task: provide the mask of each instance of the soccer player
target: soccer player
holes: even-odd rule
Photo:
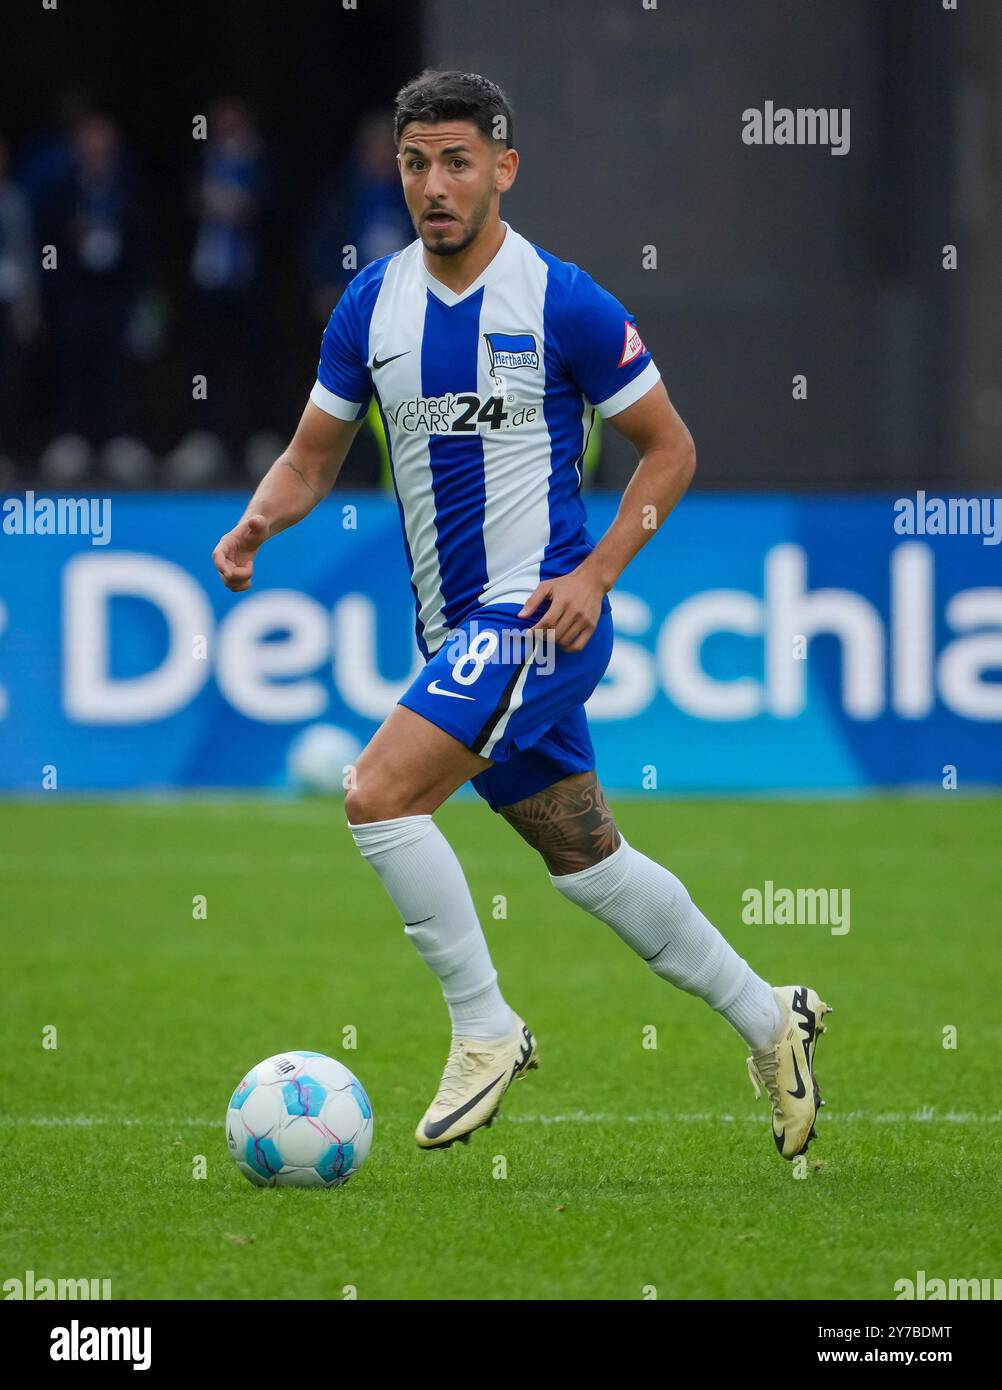
[[[814,1051],[828,1006],[806,985],[770,988],[700,912],[676,876],[623,840],[597,781],[584,704],[606,671],[614,639],[608,591],[683,494],[694,472],[694,445],[627,310],[586,273],[534,246],[499,217],[499,202],[518,172],[510,106],[498,86],[476,74],[426,71],[397,94],[395,131],[401,179],[417,239],[402,251],[368,265],[349,283],[323,335],[317,381],[292,441],[264,478],[237,527],[219,541],[213,559],[229,590],[249,589],[257,550],[267,538],[297,523],[328,494],[374,394],[385,424],[417,611],[416,634],[426,665],[361,754],[345,802],[351,834],[399,910],[406,933],[441,983],[454,1032],[441,1083],[415,1134],[420,1147],[446,1147],[492,1121],[511,1082],[537,1066],[537,1039],[505,1001],[460,863],[431,817],[466,780],[541,855],[556,890],[610,926],[657,976],[709,1003],[746,1041],[755,1093],[769,1092],[775,1148],[787,1160],[807,1150],[821,1098],[813,1074]],[[595,409],[635,446],[640,459],[612,525],[596,545],[586,531],[580,467]]]

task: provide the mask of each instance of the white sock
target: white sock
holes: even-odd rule
[[[761,1048],[773,1040],[781,1022],[779,1010],[770,986],[758,977],[697,908],[680,880],[670,871],[635,850],[623,840],[614,854],[577,873],[549,877],[562,894],[607,924],[662,978],[701,998],[722,1015],[752,1048]]]
[[[429,815],[418,815],[350,826],[357,847],[379,875],[405,922],[405,932],[441,983],[452,1021],[454,1035],[491,1041],[512,1033],[514,1018],[497,985],[497,977],[459,860]]]

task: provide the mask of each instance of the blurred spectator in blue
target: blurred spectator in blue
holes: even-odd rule
[[[369,263],[401,249],[415,238],[403,196],[393,137],[393,113],[388,110],[376,110],[363,117],[341,170],[322,185],[306,236],[306,267],[313,311],[325,323],[348,281]],[[345,267],[346,247],[354,250],[354,267]]]
[[[197,222],[190,274],[194,288],[195,342],[192,373],[207,377],[207,398],[196,401],[192,419],[197,428],[220,435],[234,455],[259,425],[263,381],[262,366],[266,306],[262,304],[262,225],[268,194],[261,139],[247,106],[240,100],[228,98],[215,101],[208,112],[206,143],[194,198]]]
[[[22,149],[15,171],[16,181],[24,192],[36,219],[43,210],[54,189],[71,177],[74,165],[73,148],[73,132],[80,122],[95,109],[92,96],[84,87],[72,87],[59,93],[54,102],[52,119],[49,127],[29,140]]]
[[[127,375],[129,322],[143,284],[146,270],[146,239],[139,213],[141,202],[131,168],[124,155],[119,128],[107,115],[89,114],[80,120],[73,134],[71,173],[53,188],[40,217],[41,241],[56,248],[57,266],[44,271],[42,283],[49,314],[55,359],[59,429],[98,445],[125,433],[132,420]]]
[[[37,337],[40,325],[38,293],[39,249],[34,240],[28,203],[21,190],[8,178],[9,151],[6,142],[0,137],[0,451],[7,452],[20,422],[27,363],[26,350]]]
[[[208,137],[197,197],[198,224],[192,266],[193,281],[204,291],[241,290],[254,282],[258,269],[258,230],[264,181],[260,139],[244,103],[233,100],[220,100],[212,106],[208,120]]]

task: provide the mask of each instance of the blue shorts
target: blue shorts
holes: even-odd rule
[[[583,706],[606,671],[612,651],[613,627],[609,599],[605,599],[597,627],[582,651],[571,653],[528,633],[533,619],[519,619],[517,604],[480,608],[452,632],[399,701],[495,765],[472,778],[472,785],[494,810],[524,799],[567,776],[594,768],[595,758]]]

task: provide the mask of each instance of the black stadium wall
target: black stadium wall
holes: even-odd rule
[[[989,226],[972,224],[969,163],[996,110],[998,74],[979,70],[980,32],[1000,22],[991,5],[966,4],[959,14],[909,0],[844,0],[836,4],[781,0],[661,0],[661,4],[510,0],[486,29],[481,12],[459,0],[426,0],[423,51],[435,66],[480,69],[506,87],[516,111],[516,140],[523,162],[506,214],[532,240],[588,269],[632,309],[700,449],[699,487],[898,489],[917,480],[948,487],[996,477],[993,368],[1000,344],[985,304],[998,301],[998,256]],[[827,147],[744,143],[744,111],[772,108],[849,108],[849,148],[843,155]],[[942,247],[958,243],[962,271],[944,270]],[[794,376],[806,376],[806,398],[794,400]]]

